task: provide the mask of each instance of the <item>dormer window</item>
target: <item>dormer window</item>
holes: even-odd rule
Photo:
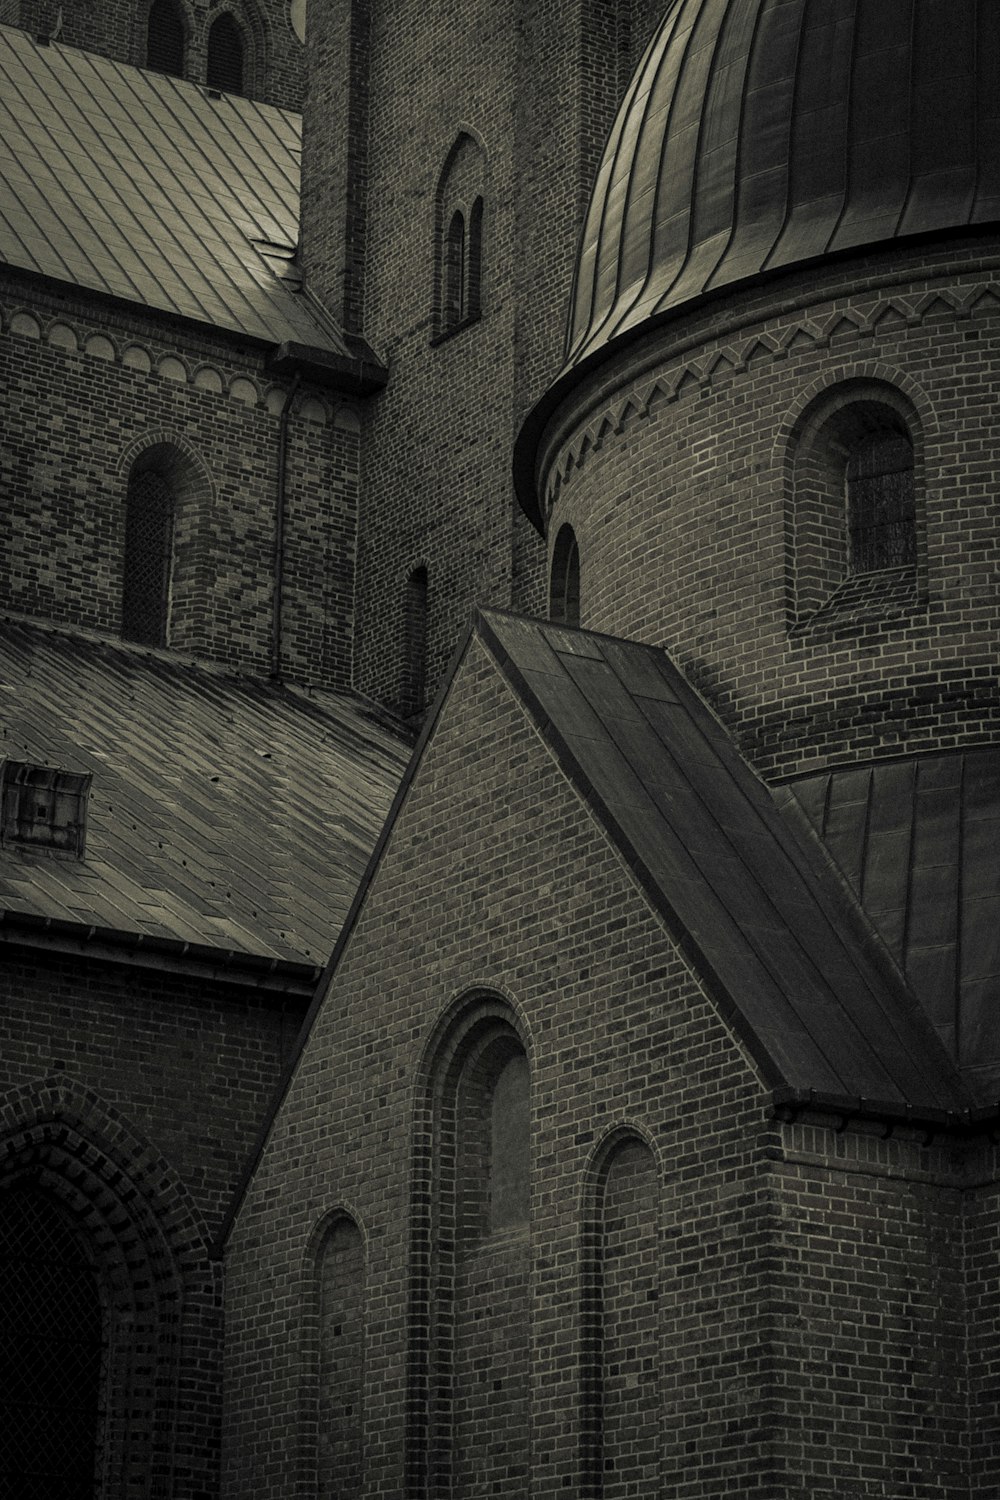
[[[86,804],[92,776],[23,762],[5,761],[0,766],[0,843],[9,846],[69,854],[81,859],[84,853]]]

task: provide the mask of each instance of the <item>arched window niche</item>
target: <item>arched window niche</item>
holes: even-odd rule
[[[550,576],[550,618],[552,622],[574,626],[580,626],[580,569],[578,544],[572,527],[567,523],[560,527],[554,543]]]
[[[444,339],[479,319],[482,312],[485,154],[480,142],[463,130],[449,152],[440,177],[435,202],[434,249],[434,300],[433,341]]]
[[[126,505],[122,605],[122,635],[124,639],[143,645],[162,646],[167,644],[173,549],[175,498],[168,465],[150,460],[134,467],[129,479]]]
[[[530,1068],[528,1052],[512,1006],[498,995],[478,994],[459,1004],[432,1044],[418,1094],[414,1141],[409,1422],[407,1452],[413,1493],[471,1493],[481,1484],[494,1496],[520,1500],[529,1445],[528,1401],[530,1209]],[[484,1451],[483,1432],[495,1434]]]
[[[660,1265],[659,1223],[660,1215],[659,1172],[652,1148],[636,1130],[620,1128],[599,1149],[589,1174],[583,1207],[581,1441],[582,1494],[589,1500],[618,1500],[660,1492],[662,1412],[661,1391],[662,1332],[659,1299]]]
[[[232,13],[225,11],[215,19],[209,29],[207,41],[206,83],[209,88],[239,95],[247,93],[246,48],[242,31]]]
[[[794,427],[789,449],[786,524],[787,589],[791,622],[806,622],[820,611],[892,606],[916,602],[921,562],[922,499],[921,468],[922,432],[914,407],[902,392],[882,381],[852,380],[832,388],[814,400]]]
[[[198,455],[182,441],[152,439],[122,460],[125,488],[122,544],[121,638],[141,645],[197,648],[205,629],[205,609],[210,581],[205,570],[207,546],[205,531],[210,523],[213,484]]]
[[[364,1487],[364,1384],[366,1328],[366,1264],[364,1237],[355,1219],[340,1210],[331,1215],[320,1229],[315,1260],[315,1293],[318,1340],[316,1378],[316,1493],[320,1500],[360,1500]]]
[[[180,78],[184,77],[186,45],[187,38],[185,20],[178,6],[171,0],[153,0],[148,12],[145,65],[150,70]]]

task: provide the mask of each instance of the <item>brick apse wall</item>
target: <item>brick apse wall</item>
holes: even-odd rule
[[[572,525],[579,543],[583,624],[666,646],[713,702],[764,775],[789,774],[836,760],[986,742],[996,737],[995,659],[998,537],[993,491],[997,438],[993,412],[1000,354],[997,336],[1000,299],[994,246],[984,239],[856,260],[812,274],[788,275],[699,312],[675,315],[661,333],[633,346],[589,378],[555,421],[544,459],[554,504],[549,527],[550,549],[563,523]],[[803,499],[794,464],[804,424],[845,388],[863,399],[896,402],[914,443],[918,560],[896,577],[872,575],[863,588],[837,591],[837,578],[817,576],[810,538],[800,525]],[[811,593],[802,586],[812,567]]]

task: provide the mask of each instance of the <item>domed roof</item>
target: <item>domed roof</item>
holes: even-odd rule
[[[566,370],[623,334],[702,295],[758,275],[821,256],[926,232],[1000,219],[1000,0],[673,0],[627,92],[605,149],[581,240],[567,340]]]

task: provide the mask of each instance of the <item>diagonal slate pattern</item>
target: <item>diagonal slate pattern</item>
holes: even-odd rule
[[[677,936],[725,1014],[775,1086],[870,1101],[900,1109],[963,1110],[972,1103],[959,1074],[866,919],[811,833],[800,835],[784,821],[770,793],[741,757],[723,727],[663,651],[490,611],[481,616],[479,634],[560,762]]]
[[[294,255],[298,237],[301,119],[292,113],[232,95],[213,96],[196,84],[130,67],[59,44],[40,45],[23,31],[0,25],[0,260],[13,267],[271,343],[297,342],[341,356],[349,355],[344,340],[316,303],[299,294],[270,267],[267,252]]]
[[[345,917],[408,758],[410,747],[349,696],[295,691],[121,644],[61,634],[39,626],[7,622],[0,631],[0,757],[93,773],[83,861],[0,846],[0,910],[253,954],[320,964],[325,960]]]

